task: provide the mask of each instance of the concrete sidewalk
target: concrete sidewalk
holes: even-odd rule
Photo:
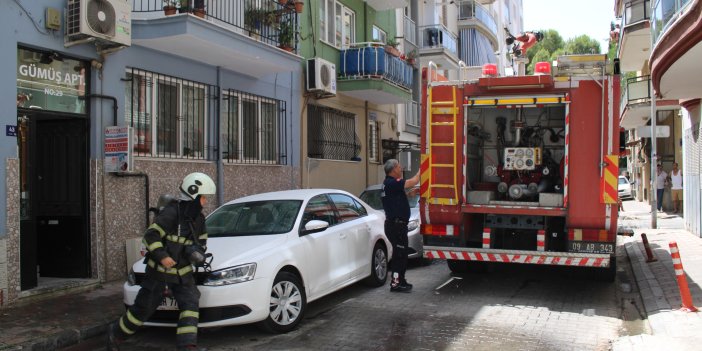
[[[619,227],[628,227],[634,230],[634,236],[627,238],[622,237],[643,302],[652,335],[645,334],[621,338],[612,345],[615,351],[636,350],[702,350],[702,312],[693,313],[681,310],[682,300],[674,270],[669,245],[674,240],[679,248],[680,255],[693,304],[702,309],[702,239],[685,230],[682,215],[658,213],[657,222],[658,229],[651,229],[650,204],[636,201],[623,201],[624,211],[620,211]],[[645,233],[652,252],[657,261],[647,263],[647,256],[641,234]]]
[[[631,227],[635,234],[631,237],[622,237],[643,302],[652,335],[645,334],[623,337],[613,341],[612,349],[617,351],[640,350],[702,350],[702,312],[695,313],[680,311],[681,299],[670,254],[669,241],[677,241],[693,302],[702,309],[702,239],[684,230],[682,217],[675,215],[659,214],[657,230],[650,229],[650,205],[635,201],[624,201],[624,211],[620,213],[620,227]],[[18,306],[0,309],[0,350],[54,350],[69,347],[104,334],[108,323],[114,320],[123,312],[121,282],[110,282],[86,292],[38,300]],[[641,238],[641,233],[646,233],[653,252],[658,261],[646,264],[647,258]]]

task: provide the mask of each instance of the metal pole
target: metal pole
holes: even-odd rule
[[[649,74],[649,86],[650,88],[649,95],[651,103],[651,158],[650,162],[651,170],[650,182],[651,186],[651,228],[657,229],[657,173],[656,175],[658,157],[657,154],[657,145],[656,124],[657,120],[656,111],[656,95],[654,89],[653,80]],[[654,41],[654,36],[652,31],[650,37],[651,39],[649,53],[653,53]],[[651,14],[653,13],[655,1],[651,1]],[[651,15],[651,24],[650,28],[653,28],[653,19]],[[649,63],[651,60],[651,54],[649,57]]]

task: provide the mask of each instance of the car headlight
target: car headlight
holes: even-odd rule
[[[419,220],[417,219],[413,220],[410,220],[408,223],[408,231],[412,231],[418,228],[419,226]]]
[[[252,280],[254,277],[256,269],[256,263],[250,263],[242,265],[236,266],[212,272],[211,272],[204,283],[205,286],[218,286],[234,284]]]
[[[127,283],[131,286],[133,286],[137,284],[136,281],[136,276],[132,268],[130,268],[127,278]]]

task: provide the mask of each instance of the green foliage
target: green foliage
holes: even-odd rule
[[[586,35],[580,35],[580,36],[570,39],[566,42],[565,51],[570,54],[597,54],[601,53],[600,48],[599,42],[597,40],[593,39]]]
[[[293,41],[295,36],[295,32],[294,27],[292,21],[284,21],[280,23],[278,41],[281,46],[289,47],[293,47]]]

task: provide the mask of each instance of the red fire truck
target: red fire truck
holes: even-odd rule
[[[537,62],[534,75],[497,77],[495,65],[483,65],[483,76],[477,79],[439,80],[433,62],[423,72],[422,91],[420,208],[425,257],[446,260],[451,271],[460,272],[491,262],[591,267],[605,280],[614,280],[618,208],[617,204],[619,133],[619,70],[608,61],[606,55],[565,55],[553,63]]]

